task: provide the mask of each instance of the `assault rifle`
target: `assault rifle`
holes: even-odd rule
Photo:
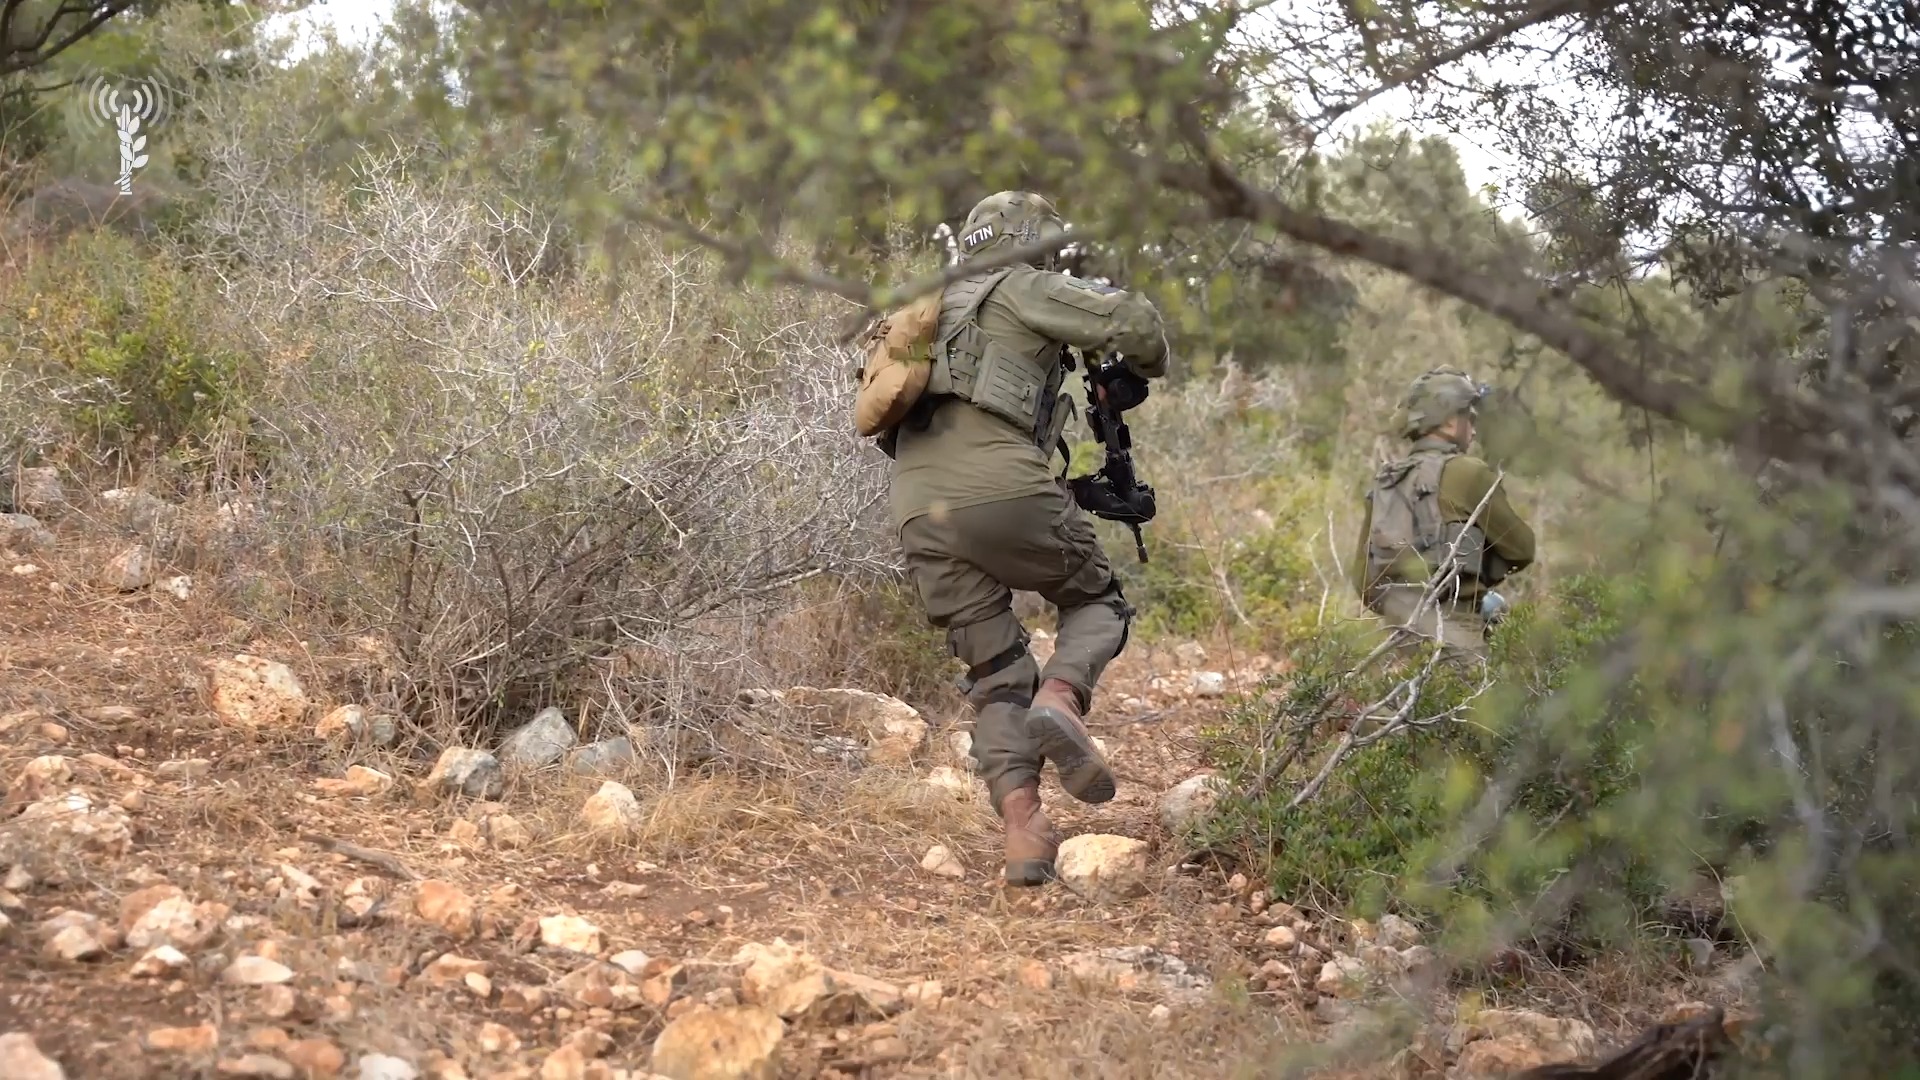
[[[1089,427],[1105,450],[1104,460],[1097,472],[1068,481],[1076,503],[1094,516],[1128,525],[1133,534],[1140,563],[1149,561],[1140,526],[1151,521],[1157,512],[1152,488],[1138,480],[1132,461],[1130,432],[1121,414],[1147,400],[1148,382],[1127,369],[1120,355],[1109,351],[1096,356],[1083,356]],[[1069,372],[1074,368],[1072,353],[1063,349],[1063,358]]]

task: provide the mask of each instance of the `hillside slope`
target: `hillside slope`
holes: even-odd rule
[[[1091,721],[1121,776],[1121,796],[1103,807],[1073,804],[1049,777],[1043,792],[1066,833],[1124,839],[1075,840],[1062,885],[1010,892],[1000,886],[996,824],[955,743],[966,736],[883,696],[814,691],[751,695],[734,708],[734,757],[691,768],[646,742],[605,777],[579,774],[577,755],[532,770],[481,764],[467,791],[452,790],[437,749],[404,724],[391,734],[339,691],[378,643],[305,640],[228,615],[208,589],[159,567],[113,582],[101,576],[124,545],[72,516],[44,536],[16,530],[0,567],[0,915],[0,1074],[11,1077],[284,1076],[438,1077],[743,1076],[1215,1077],[1247,1074],[1292,1048],[1360,1032],[1374,1011],[1357,1000],[1370,969],[1389,1002],[1433,966],[1417,930],[1395,919],[1376,927],[1272,902],[1229,863],[1195,862],[1162,818],[1166,792],[1202,771],[1197,731],[1273,664],[1266,659],[1136,643],[1115,665]],[[1684,997],[1679,984],[1636,988],[1638,1007],[1592,1002],[1580,1020],[1490,1011],[1445,1039],[1437,1027],[1393,1066],[1394,1075],[1474,1075],[1594,1052]],[[1377,1034],[1350,1049],[1384,1059]],[[1578,992],[1555,992],[1560,1007],[1581,1007]]]

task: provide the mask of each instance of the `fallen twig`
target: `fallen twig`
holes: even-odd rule
[[[317,834],[305,834],[302,839],[354,860],[383,869],[396,876],[409,881],[418,881],[422,879],[420,875],[409,868],[393,854],[363,847],[349,842]]]

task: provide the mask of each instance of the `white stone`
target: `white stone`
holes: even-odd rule
[[[504,779],[498,759],[489,751],[463,747],[448,747],[442,752],[424,783],[429,788],[479,799],[496,799],[505,792]]]
[[[1226,692],[1227,686],[1225,677],[1223,673],[1212,671],[1193,672],[1191,684],[1192,693],[1196,696],[1210,698],[1223,696]]]
[[[403,1059],[383,1054],[366,1054],[357,1061],[357,1080],[418,1080],[419,1072],[413,1065]]]
[[[1182,834],[1199,824],[1211,813],[1221,797],[1228,792],[1229,786],[1224,778],[1216,774],[1204,774],[1189,778],[1167,790],[1160,800],[1159,817],[1162,825],[1169,833]]]
[[[178,949],[170,945],[162,945],[149,950],[132,965],[131,974],[136,977],[151,978],[167,976],[183,969],[190,963],[188,957]]]
[[[99,573],[99,581],[104,587],[121,592],[134,592],[152,583],[154,576],[154,560],[145,545],[136,545],[122,551],[109,560]]]
[[[230,984],[259,986],[285,984],[293,979],[293,972],[284,965],[270,959],[255,955],[244,955],[235,959],[222,973],[222,980]]]
[[[0,1033],[0,1076],[10,1080],[65,1080],[66,1075],[58,1062],[41,1052],[30,1034],[22,1032]]]
[[[539,924],[542,943],[547,946],[590,955],[599,953],[603,945],[602,932],[596,925],[579,916],[557,915],[541,918]]]
[[[603,781],[598,791],[586,800],[581,812],[582,820],[594,831],[620,833],[638,829],[643,822],[643,815],[637,800],[630,789],[616,781]]]
[[[1069,838],[1061,844],[1056,861],[1056,870],[1060,881],[1076,894],[1096,903],[1115,903],[1146,893],[1149,870],[1146,842],[1127,837],[1102,834],[1085,834]]]
[[[497,754],[502,763],[521,768],[534,768],[558,762],[577,741],[577,735],[561,709],[549,706],[535,715],[532,720],[511,732],[503,741]]]
[[[868,744],[868,759],[877,764],[898,766],[906,764],[927,740],[929,728],[917,710],[896,698],[860,689],[800,687],[789,688],[782,696],[785,707],[814,714],[845,732],[862,736]]]
[[[932,845],[925,854],[920,864],[924,870],[939,876],[955,879],[965,878],[965,871],[962,865],[949,849],[942,845]]]
[[[214,710],[226,723],[247,727],[275,726],[299,722],[306,714],[309,702],[299,679],[285,664],[246,654],[238,654],[232,660],[218,659],[207,662]]]

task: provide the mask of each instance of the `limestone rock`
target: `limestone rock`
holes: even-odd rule
[[[741,974],[741,994],[746,1003],[762,1006],[778,1016],[789,1017],[801,1014],[830,991],[826,968],[812,954],[794,946],[781,937],[769,944],[749,943],[736,952],[733,963],[745,967]]]
[[[190,962],[187,956],[171,945],[161,945],[150,950],[134,963],[130,972],[135,978],[157,978],[169,976],[187,967]]]
[[[346,1059],[344,1052],[330,1040],[319,1038],[305,1038],[291,1041],[277,1052],[301,1076],[315,1078],[327,1078],[337,1076],[344,1070]]]
[[[917,787],[925,793],[935,799],[956,799],[966,802],[972,798],[974,789],[972,780],[966,772],[950,766],[939,766],[931,769],[927,776],[918,782]]]
[[[607,1008],[619,1010],[636,1008],[643,1002],[639,982],[626,968],[608,963],[593,962],[563,977],[556,982],[555,989],[573,1001],[588,1008]]]
[[[275,726],[298,723],[306,714],[309,704],[304,688],[292,670],[284,664],[247,654],[238,654],[232,660],[220,659],[205,662],[210,674],[212,702],[216,713],[226,723],[247,727]]]
[[[577,734],[561,709],[549,706],[536,714],[532,720],[511,732],[503,741],[497,753],[501,762],[519,768],[535,768],[555,763],[577,742]]]
[[[20,468],[15,477],[16,505],[27,513],[55,518],[71,506],[58,469],[50,466]]]
[[[159,1028],[148,1032],[143,1040],[147,1050],[191,1054],[210,1054],[218,1044],[219,1031],[213,1024],[202,1024],[190,1027]]]
[[[326,714],[316,726],[314,733],[316,738],[329,741],[366,742],[376,746],[391,746],[398,738],[398,724],[393,716],[369,714],[362,705],[346,704],[337,707]]]
[[[122,907],[122,926],[127,945],[140,949],[155,949],[162,946],[191,950],[204,946],[218,930],[229,912],[227,905],[211,903],[195,904],[172,886],[153,886],[129,896],[128,901],[146,895],[131,913],[126,900]]]
[[[389,1055],[376,1053],[363,1055],[357,1062],[356,1080],[419,1080],[419,1071],[410,1063],[403,1059]]]
[[[423,784],[428,791],[455,793],[478,799],[496,799],[504,793],[504,779],[499,760],[490,752],[474,748],[450,747],[443,750]]]
[[[1522,1036],[1503,1036],[1478,1040],[1465,1046],[1457,1058],[1452,1075],[1457,1080],[1491,1080],[1556,1062],[1535,1044]]]
[[[765,1009],[753,1006],[710,1007],[699,1004],[670,1022],[657,1038],[652,1049],[651,1070],[671,1080],[775,1080],[779,1073],[779,1045],[785,1029],[779,1017]]]
[[[1029,958],[1022,961],[1016,969],[1016,976],[1021,985],[1031,990],[1040,991],[1048,991],[1054,987],[1054,976],[1050,969],[1041,961]]]
[[[556,915],[539,919],[541,943],[546,946],[589,955],[598,954],[604,945],[601,929],[584,918],[568,915]]]
[[[1060,846],[1056,862],[1058,879],[1073,892],[1094,903],[1116,903],[1146,893],[1149,873],[1148,844],[1137,839],[1109,834],[1084,834],[1068,838]]]
[[[8,548],[21,552],[51,549],[55,543],[54,535],[31,515],[17,513],[0,514],[0,548]]]
[[[1227,691],[1226,679],[1224,673],[1213,671],[1199,671],[1192,674],[1191,681],[1191,692],[1196,696],[1204,698],[1215,698],[1223,696]]]
[[[953,767],[968,775],[977,771],[977,763],[972,756],[973,736],[970,731],[957,730],[948,734],[946,742],[948,757]]]
[[[1159,807],[1159,816],[1162,824],[1171,834],[1181,834],[1196,826],[1211,814],[1220,797],[1230,790],[1226,780],[1216,774],[1204,774],[1189,778],[1172,787],[1162,796]]]
[[[1268,929],[1264,936],[1264,942],[1267,946],[1283,953],[1293,951],[1298,942],[1298,935],[1292,928],[1285,926],[1275,926]]]
[[[634,762],[637,756],[633,741],[625,735],[580,746],[567,754],[567,768],[578,775],[588,776],[616,774]]]
[[[964,867],[948,848],[942,845],[933,845],[926,853],[920,863],[922,869],[939,876],[955,879],[965,878]]]
[[[457,885],[444,881],[431,879],[420,882],[415,893],[415,910],[421,917],[457,939],[468,937],[474,932],[476,924],[476,907],[471,897]]]
[[[1193,971],[1182,959],[1146,946],[1122,946],[1075,953],[1064,957],[1062,963],[1069,975],[1086,982],[1106,983],[1122,990],[1153,989],[1177,998],[1190,1000],[1204,993],[1211,985],[1211,979],[1203,973]]]
[[[524,824],[509,814],[499,813],[486,818],[484,825],[489,840],[496,848],[505,849],[523,848],[530,845],[535,841],[533,835]]]
[[[106,947],[95,928],[84,925],[69,925],[59,929],[52,934],[45,947],[48,954],[70,962],[78,962],[98,959],[106,955]]]
[[[62,755],[43,755],[29,761],[15,778],[0,802],[0,820],[34,802],[55,796],[72,781],[73,775],[70,760]]]
[[[511,1054],[519,1049],[521,1041],[513,1030],[503,1025],[490,1021],[482,1024],[477,1033],[477,1041],[482,1051],[488,1054]]]
[[[242,955],[231,962],[221,975],[222,981],[234,985],[265,986],[285,984],[293,979],[293,972],[283,964],[263,956],[253,955]]]
[[[1365,995],[1368,986],[1369,968],[1359,957],[1345,954],[1336,954],[1322,965],[1316,983],[1316,990],[1323,996],[1346,1000],[1356,999]]]
[[[926,742],[929,728],[917,710],[896,698],[864,690],[843,688],[818,688],[803,686],[789,689],[782,696],[786,708],[804,711],[845,733],[858,735],[868,743],[867,758],[876,765],[905,766]]]
[[[582,819],[589,828],[599,832],[622,833],[638,829],[643,823],[643,816],[639,805],[630,789],[615,781],[608,780],[603,782],[595,794],[588,798],[582,808]]]
[[[1530,1068],[1541,1064],[1573,1062],[1591,1058],[1598,1044],[1592,1028],[1583,1022],[1569,1018],[1556,1018],[1525,1010],[1484,1010],[1456,1028],[1456,1039],[1464,1044],[1456,1069],[1461,1076],[1500,1075],[1502,1071]]]
[[[135,592],[153,583],[155,572],[154,559],[146,546],[142,544],[126,548],[109,560],[99,573],[98,580],[103,587],[121,592]]]
[[[896,1012],[907,1004],[903,991],[893,984],[854,973],[828,969],[816,957],[778,937],[771,944],[749,943],[736,952],[732,962],[742,967],[740,994],[750,1004],[761,1006],[782,1017],[795,1018],[805,1015],[823,1022],[839,1024],[875,1019]]]
[[[0,1076],[12,1080],[66,1080],[66,1075],[60,1064],[40,1051],[31,1035],[23,1032],[0,1034]]]
[[[120,526],[144,534],[163,536],[168,533],[178,513],[177,509],[154,495],[137,489],[113,489],[101,493],[100,499],[103,506],[107,508]]]
[[[1396,914],[1387,914],[1381,918],[1376,929],[1377,940],[1383,945],[1400,950],[1408,949],[1421,944],[1422,935],[1417,927],[1407,920]]]
[[[393,777],[378,770],[359,765],[348,766],[345,776],[341,778],[317,778],[313,786],[324,794],[339,796],[372,796],[391,789],[395,782]]]
[[[125,855],[130,848],[132,836],[129,820],[124,810],[114,805],[98,806],[82,789],[73,788],[64,794],[42,798],[27,806],[17,820],[25,828],[39,831],[42,836],[65,838],[93,850],[112,855]]]

